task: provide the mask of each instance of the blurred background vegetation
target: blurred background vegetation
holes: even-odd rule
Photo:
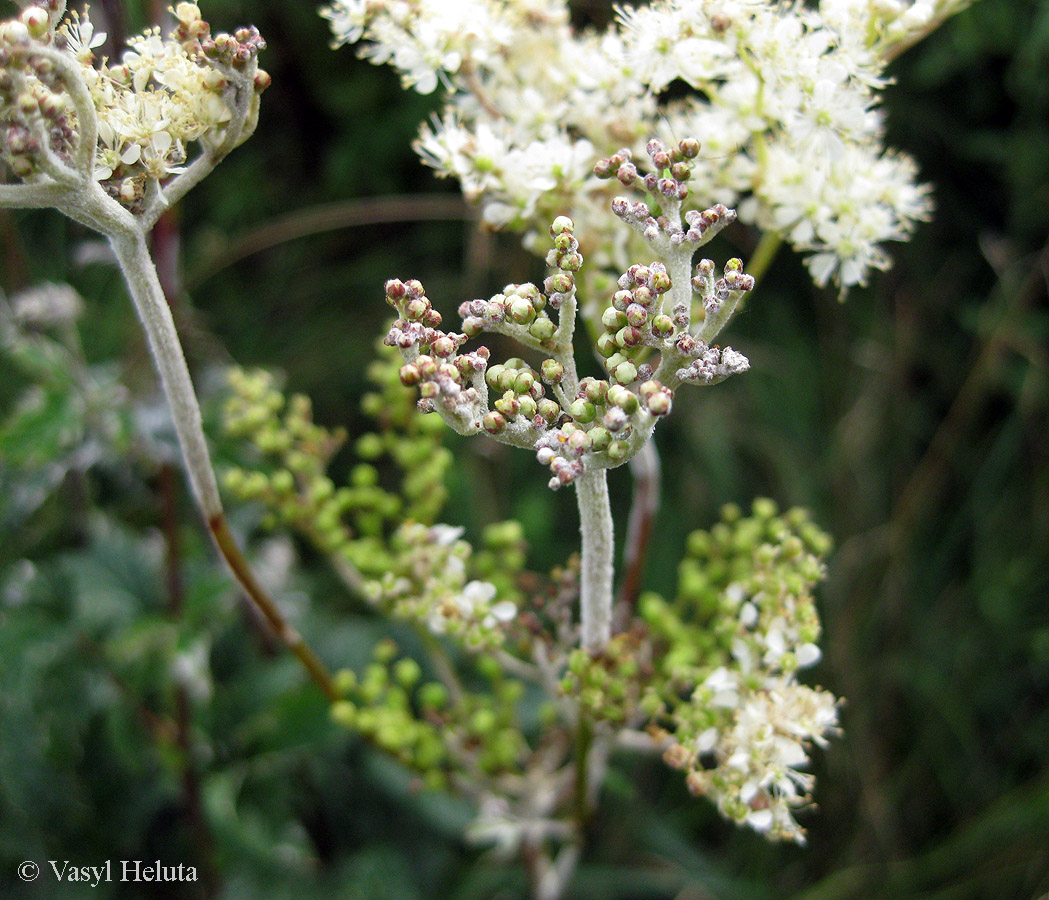
[[[845,303],[812,288],[800,263],[783,250],[731,335],[754,369],[710,391],[684,391],[658,437],[665,493],[645,584],[669,593],[688,531],[712,523],[721,504],[764,496],[809,507],[837,544],[821,596],[825,657],[813,677],[845,698],[843,736],[821,755],[808,848],[775,846],[726,824],[656,760],[617,759],[571,896],[591,900],[795,898],[799,900],[1037,900],[1049,891],[1049,4],[1035,0],[984,0],[894,63],[896,82],[885,94],[891,144],[914,154],[935,190],[937,216],[894,252],[895,267]],[[451,797],[418,792],[408,775],[329,723],[321,696],[241,606],[210,548],[184,487],[141,335],[120,281],[91,236],[52,213],[0,212],[0,285],[8,298],[41,281],[70,282],[87,301],[79,323],[31,337],[4,330],[0,368],[0,889],[2,897],[343,898],[350,900],[460,900],[523,897],[524,875],[461,841],[470,811]],[[437,182],[409,150],[411,138],[436,101],[403,92],[393,74],[327,48],[329,34],[311,2],[212,0],[204,14],[221,28],[252,21],[270,42],[262,63],[273,76],[258,133],[187,199],[169,226],[181,235],[181,259],[161,240],[171,273],[182,272],[175,312],[205,403],[220,465],[244,452],[220,436],[221,367],[232,361],[280,371],[286,388],[312,396],[319,421],[361,433],[364,374],[387,313],[381,290],[386,277],[420,277],[446,315],[462,301],[542,273],[512,238],[481,233],[451,184]],[[572,496],[551,494],[529,456],[479,441],[458,444],[446,519],[476,534],[485,523],[512,516],[524,522],[534,569],[549,569],[575,548]],[[258,531],[259,510],[236,508],[232,516],[298,623],[333,666],[361,664],[386,627],[344,594],[305,546]],[[20,860],[71,859],[75,865],[154,858],[197,865],[198,884],[58,889],[52,878],[24,886],[14,874]],[[158,4],[105,2],[111,35],[142,26]],[[713,255],[746,254],[754,238],[743,229],[728,234]],[[622,534],[631,483],[621,470],[612,481]],[[573,5],[579,21],[606,22],[610,8],[595,1]]]

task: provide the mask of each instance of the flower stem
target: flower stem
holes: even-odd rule
[[[607,486],[606,469],[596,469],[585,473],[575,481],[582,539],[581,588],[580,595],[581,613],[582,647],[591,654],[601,652],[611,635],[613,564],[613,527]]]
[[[219,550],[242,589],[273,628],[277,636],[299,659],[330,701],[337,700],[337,694],[330,673],[298,632],[287,622],[276,603],[259,583],[230,532],[223,510],[203,431],[201,414],[174,323],[146,242],[145,231],[136,228],[110,234],[110,242],[147,335],[151,354],[157,366],[172,415],[193,493]]]

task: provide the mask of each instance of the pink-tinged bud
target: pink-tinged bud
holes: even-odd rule
[[[664,315],[660,315],[655,318],[652,323],[652,331],[655,336],[662,338],[670,337],[674,330],[674,324],[672,319],[668,316]]]
[[[446,358],[452,355],[455,351],[455,343],[451,338],[446,335],[439,338],[432,343],[431,348],[434,355],[441,358]]]
[[[551,237],[555,237],[563,233],[574,231],[574,224],[572,219],[567,216],[558,216],[552,222],[550,228]]]
[[[595,348],[600,356],[607,358],[611,356],[618,351],[619,346],[614,335],[609,332],[604,332],[598,338],[596,342]]]
[[[520,412],[520,404],[516,397],[509,391],[504,396],[495,401],[495,406],[498,411],[508,418],[515,418]]]
[[[554,423],[560,417],[561,409],[558,403],[550,399],[542,399],[537,402],[536,409],[537,415],[541,417],[544,421],[550,424]]]
[[[637,303],[632,303],[627,306],[625,313],[626,323],[634,327],[641,327],[646,324],[648,317],[648,313],[644,306]]]
[[[641,329],[628,325],[618,331],[615,337],[616,344],[622,348],[628,348],[637,346],[641,342],[642,336]]]
[[[506,428],[507,422],[503,415],[495,411],[490,411],[484,417],[482,421],[482,427],[490,434],[497,434],[501,432]]]
[[[406,288],[403,282],[397,279],[391,279],[385,283],[385,294],[386,298],[392,305],[396,305],[396,301],[402,299],[406,294]]]
[[[552,384],[556,384],[560,383],[564,376],[565,372],[564,365],[552,359],[548,359],[543,361],[541,368],[543,378],[548,382]]]
[[[403,365],[399,370],[399,376],[402,384],[407,387],[413,386],[419,383],[421,379],[421,374],[418,367],[412,364]]]
[[[647,401],[647,407],[650,413],[656,416],[663,416],[669,414],[672,404],[671,394],[665,391],[660,391],[651,395]]]
[[[439,387],[435,382],[429,381],[424,381],[419,386],[420,396],[424,399],[432,399],[436,398],[439,392]]]
[[[30,37],[37,39],[44,37],[47,33],[50,25],[50,20],[46,10],[38,6],[32,6],[23,10],[20,16],[20,20],[25,26]]]

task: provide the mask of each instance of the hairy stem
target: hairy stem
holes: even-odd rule
[[[156,363],[170,408],[194,495],[206,519],[222,515],[222,506],[203,431],[201,414],[174,323],[143,233],[136,231],[111,237],[110,241],[127,284],[140,319],[147,334],[151,354]]]
[[[605,469],[596,469],[585,473],[575,481],[582,539],[581,580],[580,600],[581,613],[582,647],[591,654],[599,653],[607,643],[611,635],[613,564],[613,524],[609,502],[606,473]]]
[[[286,620],[275,602],[258,582],[230,532],[223,510],[203,431],[200,411],[175,326],[142,230],[136,228],[110,234],[110,242],[147,335],[151,354],[157,366],[172,415],[193,493],[222,556],[245,593],[263,615],[278,637],[299,659],[330,701],[338,698],[330,673],[302,637]]]

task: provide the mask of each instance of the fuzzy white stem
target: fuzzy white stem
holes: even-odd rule
[[[111,236],[110,242],[125,278],[140,319],[147,334],[152,356],[156,364],[171,411],[192,488],[199,506],[207,519],[222,514],[222,506],[203,431],[201,414],[172,317],[146,244],[146,237],[140,230],[135,232]]]
[[[587,471],[575,481],[582,541],[580,600],[581,614],[582,648],[592,654],[599,653],[611,638],[613,568],[613,524],[608,495],[606,470]]]

